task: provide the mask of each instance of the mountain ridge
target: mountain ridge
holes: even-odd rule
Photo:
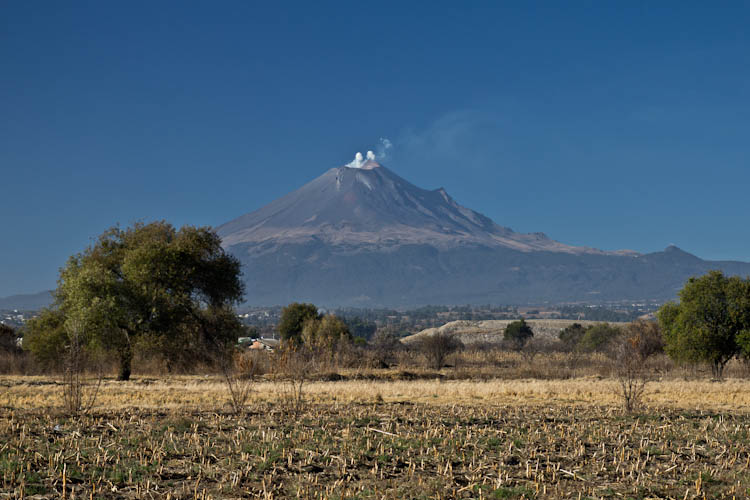
[[[218,227],[217,231],[227,247],[242,243],[260,242],[271,239],[277,242],[301,242],[316,237],[332,244],[399,244],[430,243],[442,248],[471,244],[512,248],[521,251],[559,251],[571,253],[583,253],[637,255],[634,251],[625,250],[608,252],[588,247],[575,247],[558,242],[539,232],[524,234],[499,225],[489,218],[459,204],[442,188],[427,190],[415,186],[373,160],[368,160],[362,167],[354,168],[345,166],[333,168],[300,188],[256,211],[246,214]]]
[[[258,305],[284,304],[297,300],[332,306],[412,306],[428,304],[489,303],[522,304],[552,302],[673,299],[687,278],[717,268],[732,274],[750,274],[750,264],[732,261],[710,262],[671,246],[660,252],[642,254],[628,250],[609,252],[593,248],[571,246],[551,239],[543,233],[518,233],[456,202],[443,187],[433,190],[420,189],[381,165],[368,153],[367,161],[359,154],[353,166],[335,167],[288,194],[259,209],[232,220],[216,228],[226,250],[242,261],[248,295],[247,302]]]

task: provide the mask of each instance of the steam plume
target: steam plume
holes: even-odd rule
[[[380,138],[379,143],[376,149],[377,152],[376,156],[380,159],[381,162],[387,160],[389,157],[389,152],[393,147],[392,142],[387,138]]]
[[[359,152],[357,152],[353,161],[347,164],[346,166],[352,168],[361,168],[364,163],[364,159],[362,154]]]
[[[376,148],[377,153],[369,149],[363,157],[362,152],[357,152],[353,160],[344,166],[351,168],[361,168],[368,161],[376,161],[376,159],[382,162],[384,160],[388,158],[388,152],[393,146],[392,142],[386,138],[380,138],[378,146]]]

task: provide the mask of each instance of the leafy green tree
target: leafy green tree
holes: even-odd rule
[[[29,320],[24,326],[24,333],[23,348],[33,353],[37,362],[47,369],[59,368],[63,359],[61,354],[67,348],[68,338],[65,328],[65,316],[59,309],[45,308],[40,311],[39,315]]]
[[[314,318],[309,318],[305,321],[301,335],[301,338],[305,345],[333,349],[338,346],[344,344],[349,344],[352,340],[352,336],[347,325],[339,318],[332,314],[327,314],[320,319]]]
[[[310,320],[320,320],[317,307],[309,303],[295,303],[290,304],[282,309],[280,320],[277,328],[282,341],[287,341],[302,342],[302,332],[306,322]]]
[[[750,339],[750,280],[737,277],[725,277],[721,271],[711,271],[703,277],[691,277],[679,293],[680,303],[671,302],[666,304],[657,312],[665,343],[665,350],[669,356],[678,361],[687,362],[706,362],[711,366],[714,377],[721,379],[726,362],[750,345],[746,341]]]
[[[514,347],[521,350],[533,336],[533,331],[523,318],[520,320],[512,322],[507,325],[504,331],[504,340],[509,343]]]
[[[29,329],[28,348],[39,357],[49,356],[56,348],[63,348],[74,324],[78,339],[82,330],[85,345],[115,352],[119,362],[118,380],[129,380],[134,349],[138,347],[154,350],[173,363],[187,356],[198,357],[221,351],[236,341],[242,326],[231,307],[242,299],[244,289],[240,277],[240,262],[222,250],[220,238],[211,229],[186,226],[178,230],[164,221],[147,224],[140,223],[123,230],[116,226],[104,232],[95,243],[83,252],[71,257],[61,271],[55,296],[57,308],[43,313],[39,321]]]

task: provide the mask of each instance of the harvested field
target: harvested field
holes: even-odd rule
[[[582,379],[563,381],[364,381],[316,382],[305,385],[306,404],[293,410],[278,382],[259,382],[245,415],[228,413],[224,388],[215,377],[141,378],[125,383],[105,380],[98,403],[90,415],[71,417],[59,412],[59,387],[52,379],[7,377],[0,380],[3,386],[0,420],[0,465],[2,477],[1,498],[343,498],[743,498],[750,495],[750,383],[739,380],[720,382],[658,382],[649,386],[648,407],[640,414],[625,416],[616,403],[611,380]]]

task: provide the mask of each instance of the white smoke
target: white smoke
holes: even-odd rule
[[[357,152],[353,160],[344,166],[351,168],[362,168],[367,161],[375,161],[377,160],[382,161],[388,158],[388,152],[394,146],[388,138],[380,138],[378,146],[376,148],[377,153],[369,149],[363,157],[362,152]]]
[[[393,148],[393,144],[389,139],[385,138],[379,138],[379,144],[376,149],[377,152],[376,156],[382,162],[389,158],[389,151]]]
[[[362,166],[365,162],[363,156],[361,152],[357,152],[353,161],[345,165],[348,167],[351,168],[361,168]]]

